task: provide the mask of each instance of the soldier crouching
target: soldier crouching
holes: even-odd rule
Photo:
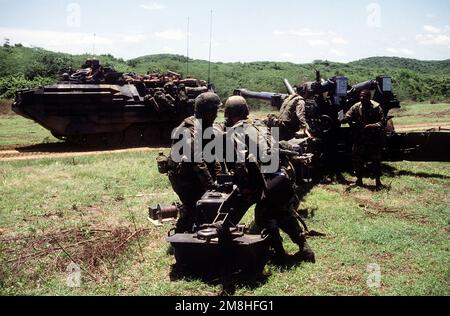
[[[203,134],[208,128],[212,127],[217,115],[218,110],[221,105],[220,99],[216,94],[208,92],[200,95],[195,101],[195,116],[185,119],[182,124],[178,127],[177,131],[184,130],[189,132],[188,139],[179,140],[181,139],[174,140],[169,163],[172,167],[168,174],[173,189],[179,197],[183,205],[175,230],[176,233],[192,232],[194,227],[197,223],[198,217],[196,205],[206,191],[214,188],[217,175],[221,173],[221,166],[217,163],[208,163],[204,161],[201,153],[194,153],[196,133],[202,132],[201,137],[203,148],[208,144],[208,140],[204,140]],[[180,141],[186,141],[191,143],[190,152],[179,152],[183,150],[178,146]],[[182,161],[173,161],[174,156],[183,158]],[[199,154],[200,160],[193,159],[196,154]]]
[[[271,246],[275,252],[276,257],[282,259],[286,255],[280,234],[280,229],[284,231],[299,248],[300,258],[306,261],[315,262],[315,255],[307,243],[305,236],[293,212],[297,209],[299,200],[295,192],[293,183],[285,167],[277,165],[277,170],[263,174],[262,169],[262,161],[255,157],[255,153],[251,153],[252,146],[248,146],[250,143],[257,144],[258,148],[268,155],[272,148],[274,140],[265,125],[248,120],[249,112],[248,106],[244,98],[235,96],[228,99],[225,106],[225,115],[227,132],[231,137],[233,145],[244,157],[239,161],[235,162],[234,171],[235,182],[244,196],[249,200],[248,206],[256,203],[255,214],[255,223],[259,231],[267,231]],[[257,132],[246,133],[247,129]]]

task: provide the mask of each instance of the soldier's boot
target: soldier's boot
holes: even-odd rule
[[[280,243],[274,244],[272,244],[272,247],[274,251],[274,255],[273,257],[274,261],[283,261],[287,256],[287,254],[281,242]]]
[[[315,263],[315,254],[309,246],[306,240],[306,237],[296,218],[291,216],[284,217],[284,219],[280,221],[280,226],[284,232],[288,234],[292,241],[299,246],[299,250],[298,255],[302,261],[310,262]]]
[[[376,189],[380,190],[381,189],[383,188],[383,185],[380,178],[378,176],[376,179]]]
[[[355,174],[357,178],[357,181],[352,185],[354,186],[361,187],[365,184],[363,184],[363,179],[364,165],[363,161],[359,158],[354,157],[353,160],[353,165]]]
[[[278,227],[269,227],[265,229],[265,231],[266,232],[269,238],[269,242],[271,247],[274,251],[274,260],[277,261],[284,260],[287,255],[287,254],[283,246],[283,240],[280,234]]]
[[[381,169],[381,165],[379,161],[375,161],[374,164],[375,173],[376,179],[376,189],[379,190],[383,188],[383,185],[381,181],[381,177],[382,173]]]
[[[363,180],[360,176],[355,183],[355,186],[362,187],[364,186],[363,181]]]
[[[306,240],[302,242],[301,242],[298,244],[300,249],[298,254],[303,261],[308,262],[315,263],[315,254],[314,252],[309,245]]]

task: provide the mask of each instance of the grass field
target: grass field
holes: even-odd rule
[[[218,295],[221,286],[194,279],[171,280],[170,275],[174,258],[167,254],[168,246],[164,239],[171,226],[153,227],[146,219],[148,206],[160,203],[169,203],[178,201],[166,177],[158,173],[155,163],[158,151],[132,153],[108,154],[83,157],[51,158],[22,161],[0,161],[0,295]],[[301,206],[308,214],[307,222],[312,229],[325,233],[326,237],[310,239],[310,243],[316,253],[317,264],[299,263],[286,266],[268,264],[261,279],[238,283],[235,295],[450,295],[450,245],[449,241],[450,209],[450,163],[398,162],[385,164],[383,181],[387,186],[386,190],[375,192],[364,188],[347,192],[345,185],[337,183],[317,185],[306,197]],[[0,139],[3,144],[32,144],[47,140],[48,134],[34,124],[15,116],[0,117]],[[82,267],[81,288],[68,288],[66,267],[73,260]],[[411,105],[401,112],[404,124],[416,124],[416,119],[421,122],[425,105]],[[376,288],[367,286],[373,274],[367,267],[374,264],[380,268],[381,284]],[[448,111],[450,105],[435,105],[427,114]],[[296,246],[285,237],[285,247],[292,254],[296,252]],[[253,216],[250,211],[245,218],[248,223]],[[354,180],[349,174],[343,174],[347,180]],[[409,112],[420,116],[408,116]]]
[[[412,104],[410,105],[402,105],[402,108],[399,110],[393,110],[391,114],[395,116],[394,123],[397,125],[407,125],[429,123],[446,123],[450,122],[450,104]]]
[[[27,145],[54,142],[59,142],[47,130],[30,120],[28,120],[16,115],[0,115],[0,146]],[[393,110],[392,113],[395,117],[394,122],[396,126],[400,126],[418,124],[437,124],[450,122],[450,104],[413,104],[411,105],[405,105],[399,110]],[[269,110],[254,112],[250,115],[254,118],[264,118],[269,112]],[[223,114],[219,116],[219,120],[223,118]]]

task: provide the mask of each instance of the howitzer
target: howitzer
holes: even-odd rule
[[[337,76],[326,81],[312,82],[305,83],[303,86],[295,87],[292,86],[287,79],[282,80],[288,93],[286,94],[267,92],[257,92],[246,89],[235,89],[234,94],[245,98],[262,100],[271,102],[272,106],[280,109],[285,99],[291,95],[299,94],[300,95],[305,95],[307,89],[309,89],[311,95],[326,94],[333,97],[333,103],[339,105],[340,105],[347,96],[348,84],[348,78],[341,76]]]
[[[393,92],[392,78],[388,76],[379,76],[375,79],[360,83],[350,87],[347,78],[339,76],[326,80],[319,80],[319,74],[315,81],[308,82],[295,88],[299,95],[315,96],[318,104],[325,104],[325,109],[330,109],[334,112],[340,113],[341,118],[353,105],[360,101],[360,92],[366,89],[373,92],[373,100],[380,104],[386,117],[387,126],[384,132],[386,139],[383,154],[384,159],[392,161],[405,160],[436,161],[450,161],[450,132],[441,130],[407,133],[396,133],[392,120],[393,116],[388,116],[391,109],[400,108],[400,103]],[[341,163],[349,161],[351,156],[352,132],[348,127],[332,128],[333,133],[321,133],[314,135],[325,144],[321,151],[326,151],[330,148],[334,148],[331,154],[332,159]],[[266,92],[262,95],[255,92],[242,94],[245,97],[252,98],[256,96],[260,99],[272,101],[273,96],[278,96],[278,100],[282,101],[287,95]],[[331,118],[332,122],[327,122],[327,126],[340,126],[339,117],[334,115],[324,115],[320,111],[312,111],[312,120],[317,122],[321,116]],[[320,152],[315,152],[316,156],[320,156]],[[236,91],[248,91],[244,89]]]

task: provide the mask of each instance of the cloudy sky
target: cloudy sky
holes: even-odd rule
[[[42,47],[50,50],[72,53],[108,53],[127,59],[149,54],[170,53],[186,55],[189,37],[190,57],[208,60],[210,32],[210,12],[213,12],[212,60],[225,62],[250,61],[289,61],[297,63],[311,62],[316,59],[326,59],[345,62],[373,56],[397,56],[428,60],[450,59],[450,2],[446,0],[381,0],[377,1],[353,0],[323,0],[319,1],[285,0],[274,1],[258,0],[230,0],[226,1],[206,0],[119,0],[0,0],[0,40],[7,38],[13,43]]]

